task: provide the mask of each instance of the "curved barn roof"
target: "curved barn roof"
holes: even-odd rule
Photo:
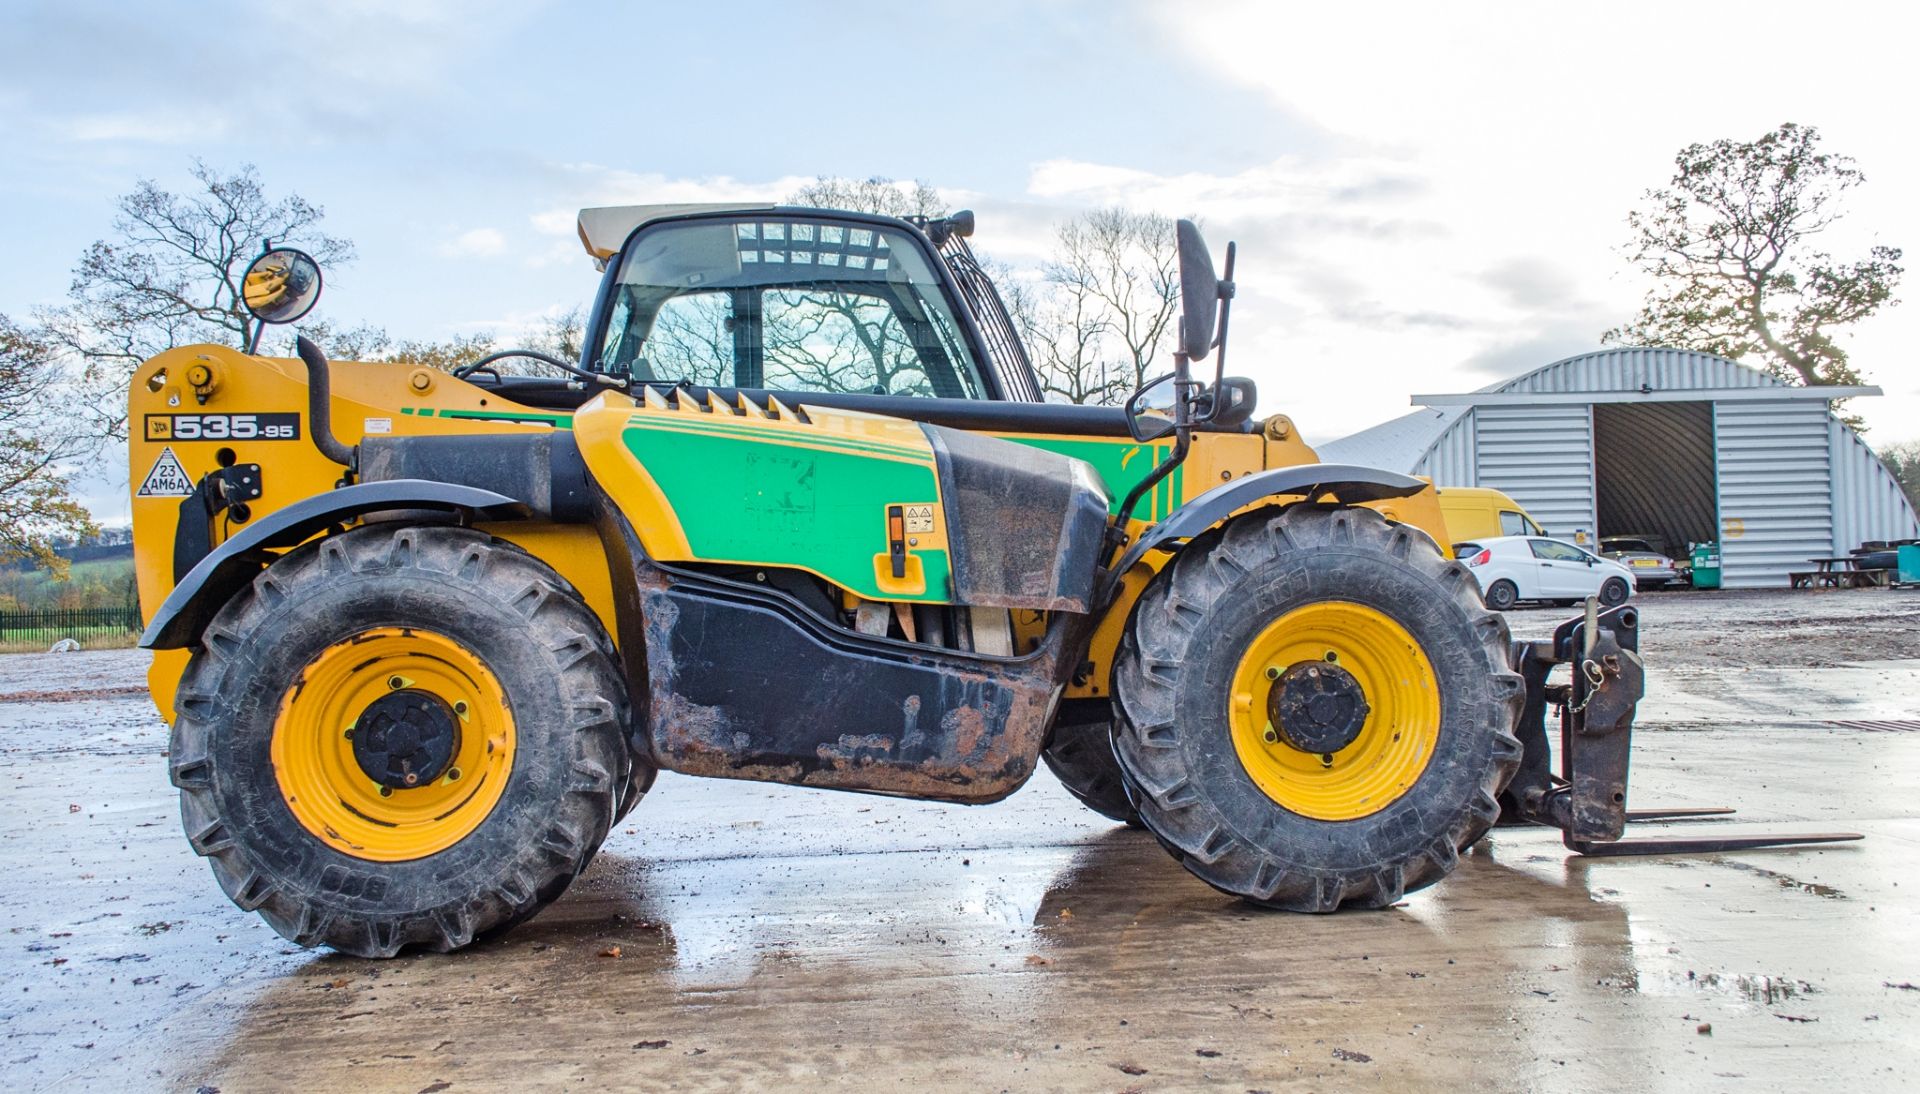
[[[1589,352],[1561,359],[1514,378],[1480,389],[1489,393],[1537,392],[1546,393],[1638,391],[1643,385],[1655,390],[1790,387],[1772,376],[1737,361],[1698,351],[1652,347],[1622,347]]]

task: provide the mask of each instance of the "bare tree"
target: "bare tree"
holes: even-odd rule
[[[1056,229],[1052,253],[1037,283],[988,260],[1027,347],[1044,393],[1073,403],[1119,403],[1146,378],[1152,364],[1168,350],[1178,311],[1178,281],[1173,222],[1167,216],[1110,208],[1085,212]],[[789,204],[872,212],[902,217],[943,215],[948,203],[926,182],[902,183],[879,177],[863,180],[823,177],[787,197]],[[914,386],[895,387],[891,378],[901,370],[884,350],[897,336],[879,325],[885,309],[836,308],[867,357],[861,364],[857,382],[885,391],[916,390]],[[769,362],[786,350],[768,346]],[[804,349],[818,351],[817,339]]]
[[[449,372],[508,346],[535,350],[571,363],[580,360],[584,336],[584,312],[577,306],[544,318],[533,332],[503,341],[498,334],[484,332],[456,333],[444,339],[396,339],[382,327],[365,324],[337,329],[322,318],[301,323],[300,332],[320,345],[332,360],[419,364]],[[492,367],[505,374],[551,374],[552,367],[527,358],[507,358]],[[288,354],[292,354],[293,335],[275,340]]]
[[[917,217],[936,218],[946,213],[946,202],[936,189],[924,181],[903,182],[877,176],[861,179],[821,176],[786,197],[786,204],[803,207],[874,213],[902,218]]]
[[[1058,291],[1054,284],[1044,281],[1036,283],[1004,267],[990,271],[1026,347],[1044,397],[1080,404],[1112,404],[1125,396],[1114,359],[1103,353],[1108,324],[1088,295]]]
[[[1146,379],[1155,361],[1169,348],[1180,302],[1173,222],[1164,216],[1110,208],[1083,213],[1057,228],[1052,253],[1037,284],[1003,276],[1002,283],[1045,393],[1074,403],[1118,403]]]
[[[52,549],[56,540],[95,535],[99,532],[85,509],[72,498],[62,463],[87,447],[73,427],[73,419],[60,410],[68,403],[55,394],[61,380],[54,358],[55,349],[0,314],[0,563],[26,558],[58,575],[64,575],[66,564]]]
[[[1920,508],[1920,440],[1909,440],[1880,448],[1880,459],[1902,488],[1913,505]]]
[[[337,266],[353,259],[352,244],[317,230],[324,210],[297,195],[269,198],[255,168],[248,164],[227,175],[196,159],[190,173],[197,187],[177,194],[145,179],[119,201],[111,239],[94,242],[75,267],[67,305],[40,313],[44,340],[83,362],[83,381],[99,398],[90,402],[117,409],[123,401],[114,397],[140,362],[168,348],[201,341],[244,346],[251,322],[239,290],[244,269],[269,241],[303,248],[324,266]],[[115,409],[102,411],[98,429],[106,438],[125,439],[124,414]]]
[[[1180,301],[1173,221],[1162,215],[1111,208],[1087,212],[1063,225],[1057,232],[1055,258],[1047,265],[1047,278],[1071,297],[1084,298],[1087,312],[1098,315],[1122,356],[1123,378],[1129,391],[1143,382],[1154,359],[1169,345]]]

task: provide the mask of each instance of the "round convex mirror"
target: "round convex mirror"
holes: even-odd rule
[[[296,321],[309,312],[318,300],[322,285],[321,271],[316,261],[306,253],[293,248],[276,248],[261,255],[250,264],[243,281],[243,301],[248,311],[263,323],[284,324]]]

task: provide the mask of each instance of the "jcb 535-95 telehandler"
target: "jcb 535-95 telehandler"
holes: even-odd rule
[[[922,221],[777,206],[586,209],[579,234],[604,271],[579,360],[499,353],[450,372],[390,363],[331,363],[304,337],[293,360],[203,344],[167,351],[137,369],[129,399],[135,540],[154,699],[172,723],[170,762],[188,836],[230,897],[295,942],[382,957],[412,946],[450,951],[523,920],[560,895],[661,770],[979,804],[1006,797],[1044,761],[1092,810],[1147,829],[1194,875],[1249,902],[1306,912],[1386,905],[1439,880],[1499,817],[1559,826],[1577,848],[1621,836],[1630,727],[1642,677],[1631,605],[1569,621],[1551,641],[1515,644],[1468,574],[1435,545],[1448,542],[1430,485],[1394,472],[1319,463],[1284,415],[1253,421],[1253,383],[1191,368],[1224,355],[1234,251],[1221,281],[1193,224],[1178,225],[1182,314],[1172,373],[1142,387],[1124,409],[1045,403],[998,295],[970,253],[971,214]],[[257,259],[242,290],[261,324],[296,321],[314,305],[322,275],[308,256],[282,248]],[[1552,771],[1543,714],[1561,706],[1560,771]],[[1546,682],[1558,662],[1576,665],[1570,684]]]

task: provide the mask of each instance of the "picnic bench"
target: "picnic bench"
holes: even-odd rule
[[[1809,559],[1817,568],[1813,570],[1789,572],[1790,587],[1794,589],[1884,587],[1891,587],[1891,571],[1885,568],[1861,568],[1858,555],[1817,557]]]

